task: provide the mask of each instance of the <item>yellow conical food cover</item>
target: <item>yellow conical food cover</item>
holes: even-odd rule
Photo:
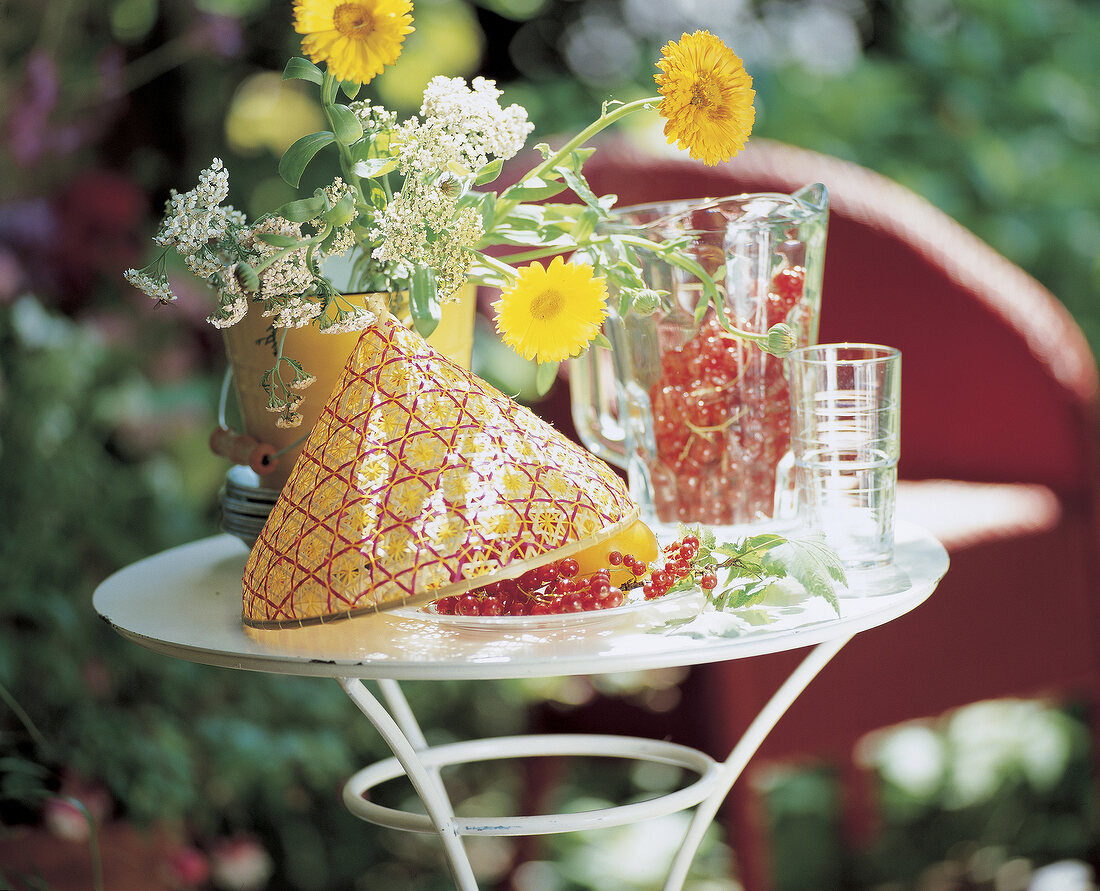
[[[636,519],[638,510],[620,479],[604,463],[479,378],[442,356],[415,334],[388,319],[364,331],[248,559],[243,580],[245,625],[261,628],[300,626],[420,603],[473,588],[581,550],[617,533]]]

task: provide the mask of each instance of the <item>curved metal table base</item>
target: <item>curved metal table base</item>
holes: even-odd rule
[[[460,891],[477,891],[478,885],[461,837],[469,835],[496,836],[524,836],[580,831],[626,825],[696,807],[666,882],[665,891],[681,890],[703,837],[736,780],[775,724],[824,666],[842,649],[852,636],[821,642],[810,652],[774,694],[721,765],[699,750],[663,741],[632,737],[586,734],[545,734],[474,740],[430,747],[427,742],[396,680],[385,679],[378,681],[389,712],[358,678],[336,678],[346,693],[375,727],[395,754],[354,774],[343,786],[343,803],[354,816],[374,824],[402,830],[439,834],[453,878]],[[646,801],[570,814],[468,818],[457,816],[439,774],[439,767],[481,761],[544,756],[613,757],[679,766],[698,773],[698,779],[684,787]],[[420,814],[383,807],[364,797],[373,787],[403,775],[408,777],[428,813]]]
[[[949,566],[945,548],[921,527],[899,522],[890,585],[853,586],[839,616],[821,597],[787,602],[763,624],[742,623],[736,616],[710,615],[703,634],[649,633],[671,619],[700,615],[698,597],[651,604],[642,616],[626,616],[566,627],[495,629],[490,635],[394,612],[359,620],[285,631],[255,632],[241,625],[242,578],[248,548],[230,536],[216,536],[156,554],[116,572],[95,589],[95,610],[121,635],[157,653],[224,668],[336,679],[389,745],[394,755],[356,774],[345,784],[345,801],[355,816],[399,829],[438,833],[457,885],[463,891],[478,887],[462,838],[468,835],[540,834],[611,826],[694,807],[695,811],[667,878],[666,891],[681,888],[704,833],[730,789],[767,734],[814,677],[853,635],[897,619],[927,599]],[[722,764],[686,747],[628,737],[534,736],[429,746],[397,681],[404,680],[489,680],[582,675],[710,663],[814,646],[768,703]],[[677,765],[699,775],[683,788],[652,800],[578,814],[471,819],[457,817],[439,774],[442,766],[470,761],[550,755],[615,757]],[[424,803],[426,816],[383,808],[364,799],[365,790],[404,773]],[[374,679],[380,686],[381,702],[359,679]]]

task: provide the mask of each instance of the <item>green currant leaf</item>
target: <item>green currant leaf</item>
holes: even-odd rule
[[[824,597],[839,615],[840,611],[836,585],[846,585],[846,577],[841,563],[835,552],[825,544],[823,535],[798,539],[789,539],[782,545],[771,550],[764,556],[764,568],[777,574],[782,572],[799,582],[809,594]]]
[[[727,609],[737,609],[756,604],[763,599],[775,579],[769,578],[764,578],[730,592],[729,598],[727,602]]]

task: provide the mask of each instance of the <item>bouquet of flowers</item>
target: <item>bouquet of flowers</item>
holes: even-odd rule
[[[175,249],[189,270],[213,288],[219,304],[208,320],[219,328],[236,324],[255,303],[278,331],[309,324],[330,332],[367,328],[387,309],[402,314],[425,336],[439,324],[440,310],[466,281],[500,288],[495,325],[504,342],[525,358],[537,361],[539,388],[548,388],[561,361],[579,355],[593,343],[608,346],[600,331],[608,312],[651,312],[669,295],[645,288],[638,252],[655,252],[665,261],[698,276],[703,286],[700,314],[712,305],[725,327],[780,356],[794,345],[793,335],[783,324],[762,335],[737,330],[728,321],[715,280],[685,252],[686,238],[655,242],[624,229],[600,227],[613,216],[614,196],[596,196],[583,177],[583,164],[594,150],[586,145],[600,131],[632,113],[655,109],[663,119],[666,138],[708,165],[730,158],[746,144],[754,119],[752,82],[740,59],[716,37],[703,30],[666,44],[656,64],[658,95],[626,103],[606,102],[597,119],[558,149],[539,144],[540,160],[514,183],[495,192],[490,188],[507,161],[519,153],[533,128],[522,106],[500,106],[501,93],[490,80],[435,77],[426,88],[419,114],[403,121],[383,107],[356,98],[362,86],[398,60],[405,36],[413,30],[412,0],[294,0],[294,23],[305,57],[291,58],[282,76],[316,84],[329,129],[302,137],[285,152],[278,167],[283,180],[297,188],[308,165],[322,152],[336,152],[340,173],[329,185],[251,221],[228,204],[228,172],[216,158],[191,191],[171,194],[155,242],[164,249],[150,265],[124,273],[132,284],[163,304],[175,299],[166,272],[167,253]],[[299,391],[313,381],[308,369],[282,351],[281,341],[273,364],[260,382],[282,427],[301,424]],[[326,260],[343,255],[353,274],[342,292],[326,274]],[[347,293],[372,293],[365,307],[346,300]],[[580,202],[556,203],[552,199],[569,188]],[[608,284],[618,297],[609,307]]]

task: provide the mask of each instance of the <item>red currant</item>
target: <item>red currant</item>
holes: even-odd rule
[[[495,595],[488,595],[480,598],[480,604],[479,615],[484,616],[500,616],[504,611],[499,597]]]

